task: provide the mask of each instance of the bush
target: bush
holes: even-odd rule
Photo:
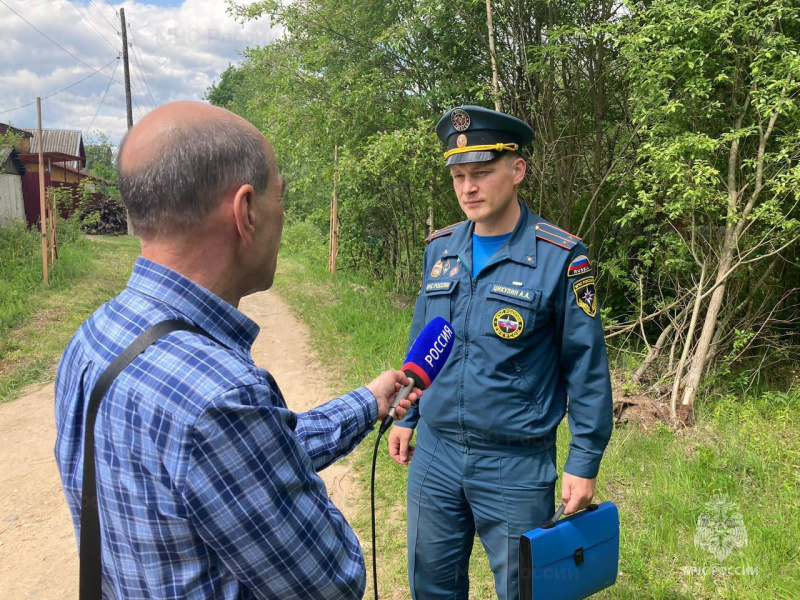
[[[39,232],[28,229],[25,222],[15,221],[8,225],[0,227],[0,332],[17,324],[28,311],[27,304],[28,292],[40,284],[42,276],[41,236]]]
[[[30,295],[44,286],[42,265],[41,234],[38,229],[29,229],[24,221],[15,221],[0,228],[0,340],[5,332],[23,322],[36,309],[31,304]],[[67,219],[59,219],[57,223],[58,229],[59,257],[49,269],[50,288],[63,289],[85,266],[89,252],[88,243],[83,236],[77,219],[73,217]]]
[[[288,219],[285,225],[281,242],[282,248],[293,254],[318,263],[325,260],[329,253],[328,236],[310,221]]]

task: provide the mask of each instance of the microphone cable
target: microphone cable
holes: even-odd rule
[[[390,428],[396,417],[395,409],[400,400],[407,397],[418,383],[413,376],[409,383],[396,393],[395,398],[391,406],[389,413],[383,419],[379,428],[373,453],[371,473],[371,531],[373,575],[374,600],[378,600],[377,573],[377,556],[376,533],[375,504],[375,484],[376,464],[380,441],[385,432]]]
[[[373,454],[371,474],[371,531],[372,553],[373,584],[374,592],[374,600],[378,600],[377,569],[377,556],[376,533],[375,502],[375,486],[376,464],[380,441],[383,435],[388,428],[382,425],[378,432],[374,449]]]

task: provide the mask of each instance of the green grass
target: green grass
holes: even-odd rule
[[[116,237],[86,238],[66,228],[60,235],[59,258],[52,267],[49,288],[42,283],[40,239],[37,235],[17,231],[5,236],[0,231],[0,239],[14,239],[15,246],[7,242],[0,249],[0,373],[0,403],[17,398],[27,385],[53,380],[58,359],[71,336],[82,322],[99,306],[117,294],[125,286],[135,259],[139,252],[139,238]],[[30,250],[30,239],[26,247],[25,235],[35,238],[36,250]]]
[[[41,285],[42,272],[41,237],[37,231],[27,229],[23,222],[15,222],[10,225],[4,224],[0,229],[0,334],[13,328],[36,309],[28,301],[28,294]]]
[[[613,500],[619,508],[621,523],[620,576],[616,585],[596,597],[612,599],[797,599],[800,595],[800,391],[797,387],[787,392],[776,392],[745,400],[729,397],[700,404],[697,427],[675,432],[662,425],[647,433],[635,425],[617,427],[606,454],[598,482],[597,501]],[[321,265],[314,266],[307,251],[301,257],[288,243],[281,255],[275,289],[297,309],[312,330],[312,342],[324,363],[340,374],[341,392],[364,384],[386,367],[398,368],[403,356],[412,313],[411,299],[397,298],[383,283],[366,284],[355,275],[341,272],[334,283]],[[392,515],[378,527],[379,580],[382,598],[409,598],[405,562],[405,492],[407,469],[390,461],[383,441],[377,468],[376,502],[381,515]],[[747,529],[748,545],[721,561],[693,543],[698,519],[717,494],[724,494],[736,507]],[[369,479],[374,433],[347,459],[364,490],[354,526],[364,544],[370,574]],[[480,543],[476,540],[471,572],[471,596],[476,599],[494,598],[491,572]],[[569,431],[563,423],[559,438],[559,463],[563,465],[569,443]],[[682,567],[694,568],[694,573],[685,573]]]

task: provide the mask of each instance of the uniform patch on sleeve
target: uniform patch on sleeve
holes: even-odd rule
[[[570,277],[576,277],[591,272],[591,266],[588,257],[584,255],[579,255],[569,264],[567,276]]]
[[[574,282],[573,287],[577,306],[589,316],[594,317],[597,313],[597,297],[595,284],[595,280],[593,276],[589,276]]]

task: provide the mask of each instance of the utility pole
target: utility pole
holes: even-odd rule
[[[428,221],[427,219],[428,230],[427,234],[429,235],[433,234],[435,230],[434,215],[433,207],[434,187],[434,182],[432,178],[429,183],[428,211]]]
[[[45,285],[49,286],[48,262],[47,223],[47,212],[45,196],[45,179],[43,149],[42,116],[41,118],[41,98],[37,97],[37,106],[38,126],[37,130],[38,140],[39,179],[40,209],[41,236],[42,246],[43,277]]]
[[[329,239],[329,270],[334,280],[336,275],[336,263],[338,251],[338,237],[339,233],[338,218],[338,202],[337,191],[338,169],[338,144],[336,144],[334,154],[334,164],[333,191],[331,205]]]
[[[49,202],[49,228],[50,238],[49,242],[50,252],[50,263],[54,264],[58,255],[57,238],[57,224],[56,220],[57,216],[57,204],[56,199],[52,193]]]
[[[133,122],[130,79],[129,68],[128,49],[126,23],[125,18],[124,9],[120,8],[121,31],[122,43],[122,52],[124,72],[124,77],[127,115],[127,127],[129,131],[133,126]],[[126,210],[127,232],[129,236],[134,234],[133,228],[128,211]]]
[[[128,31],[125,25],[125,9],[120,7],[119,12],[120,25],[122,28],[122,67],[125,74],[125,107],[128,112],[128,132],[133,126],[133,106],[131,106],[131,74],[128,65]],[[131,214],[125,209],[125,220],[128,224],[128,235],[133,235],[133,225],[131,225]]]
[[[492,7],[491,0],[486,0],[487,24],[489,39],[489,47],[491,59],[492,73],[493,93],[495,106],[495,110],[501,111],[498,76],[498,68],[496,59],[495,44],[492,15]]]
[[[126,99],[127,119],[127,125],[128,129],[131,129],[133,125],[133,121],[131,97],[131,90],[129,69],[128,48],[126,26],[125,16],[123,8],[120,8],[121,31],[122,41],[122,51],[124,71],[124,78]]]

